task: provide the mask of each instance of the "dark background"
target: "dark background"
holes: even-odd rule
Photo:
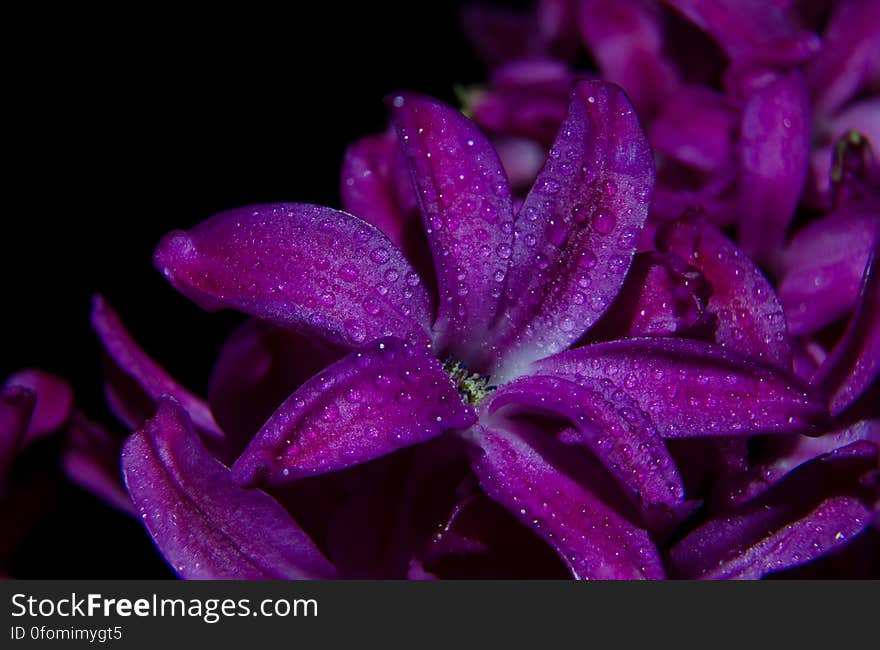
[[[6,199],[0,234],[3,329],[0,380],[20,367],[41,367],[60,374],[74,385],[79,409],[124,433],[104,406],[97,344],[88,326],[91,295],[98,291],[110,300],[142,346],[184,384],[204,394],[213,358],[223,337],[241,317],[232,313],[206,314],[177,294],[152,267],[151,251],[165,231],[189,227],[220,210],[253,203],[299,201],[338,206],[339,169],[345,147],[360,136],[385,128],[384,95],[397,89],[418,90],[452,102],[454,84],[480,81],[486,74],[459,30],[458,15],[463,2],[413,3],[409,6],[328,2],[305,13],[293,2],[285,13],[212,13],[193,17],[158,12],[88,15],[81,12],[15,18],[7,26],[19,36],[6,103],[13,111],[8,126]],[[62,483],[46,520],[33,531],[16,556],[10,573],[22,577],[150,577],[171,576],[138,522],[120,516],[71,484]]]

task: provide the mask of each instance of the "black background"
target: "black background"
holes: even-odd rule
[[[167,230],[189,227],[220,210],[242,205],[287,200],[338,206],[339,169],[345,147],[359,137],[385,128],[384,95],[400,88],[420,91],[453,102],[453,84],[480,81],[486,75],[458,28],[459,2],[395,4],[326,2],[305,12],[297,2],[276,13],[237,9],[194,16],[146,9],[88,15],[81,10],[11,18],[6,27],[17,35],[7,96],[7,170],[0,242],[3,291],[0,379],[21,367],[42,367],[64,376],[75,386],[78,408],[125,433],[104,406],[97,344],[87,324],[92,293],[105,294],[143,347],[185,385],[204,393],[213,357],[224,336],[241,317],[232,313],[206,314],[177,294],[152,267],[151,250]],[[171,576],[138,523],[116,513],[69,484],[62,484],[48,519],[33,531],[10,570],[19,577],[158,577]]]

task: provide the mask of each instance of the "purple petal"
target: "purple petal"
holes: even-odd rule
[[[793,356],[793,365],[795,373],[800,377],[808,380],[812,378],[818,368],[824,361],[827,356],[826,350],[817,342],[807,339],[796,339],[794,343]]]
[[[849,209],[812,222],[794,236],[782,259],[783,270],[779,293],[792,334],[798,335],[814,333],[848,313],[855,304],[872,244],[880,229],[880,210]]]
[[[174,399],[162,398],[156,415],[126,441],[122,454],[122,465],[127,489],[150,534],[172,568],[183,578],[206,579],[325,579],[336,573],[310,540],[277,502],[259,490],[239,488],[233,484],[229,470],[209,454],[200,441],[187,414]]]
[[[187,232],[173,231],[161,241],[153,258],[156,266],[176,288],[206,309],[233,308],[305,334],[317,334],[349,348],[388,335],[426,341],[432,312],[428,296],[420,279],[399,250],[378,229],[354,217],[332,209],[302,204],[274,204],[235,209],[216,215]]]
[[[880,371],[880,268],[880,237],[874,240],[873,249],[865,269],[857,306],[840,341],[819,369],[812,383],[830,394],[830,410],[832,415],[838,415],[851,405],[871,385]]]
[[[810,116],[809,99],[803,75],[797,70],[775,80],[753,94],[747,101],[742,116],[740,150],[740,209],[739,236],[743,249],[750,254],[769,257],[781,246],[804,186],[809,158]]]
[[[61,429],[69,418],[73,407],[73,391],[67,381],[51,373],[37,369],[26,369],[15,373],[7,379],[6,386],[13,385],[29,388],[36,394],[37,399],[35,407],[29,423],[26,438],[28,442],[44,437]]]
[[[859,477],[877,464],[877,450],[871,446],[857,443],[842,450],[821,457],[795,471],[775,488],[759,498],[710,520],[689,534],[671,549],[670,554],[673,566],[682,577],[749,579],[806,563],[844,545],[870,523],[871,513],[861,497],[866,491],[859,483]]]
[[[816,437],[798,436],[777,438],[783,447],[780,453],[769,452],[771,459],[757,462],[754,467],[743,480],[733,485],[728,494],[728,503],[739,503],[753,498],[777,484],[792,470],[823,455],[845,447],[855,442],[864,441],[871,442],[880,452],[880,420],[862,420],[842,430],[835,431]]]
[[[785,314],[772,286],[755,264],[718,230],[710,224],[681,220],[662,229],[658,235],[658,247],[662,250],[669,250],[680,256],[700,272],[711,287],[711,295],[708,300],[707,311],[716,317],[715,341],[732,350],[757,357],[787,368],[791,366],[791,345],[787,334]]]
[[[515,405],[529,412],[537,412],[563,417],[575,427],[576,435],[565,441],[586,445],[642,507],[662,504],[673,508],[682,504],[684,493],[682,481],[662,439],[648,418],[633,399],[616,389],[611,382],[592,381],[581,384],[545,376],[526,376],[502,386],[493,397],[487,411],[491,414],[508,405]]]
[[[508,423],[506,428],[475,427],[471,430],[475,441],[482,452],[473,466],[485,492],[533,529],[555,549],[576,579],[662,579],[664,572],[657,551],[646,532],[630,522],[608,503],[605,495],[558,467],[548,451],[535,445],[538,439],[521,425],[516,433],[510,430],[514,423]],[[592,473],[577,474],[581,480],[596,474]]]
[[[714,331],[714,321],[706,309],[712,289],[699,271],[691,266],[675,253],[637,253],[623,287],[608,311],[589,333],[590,339],[600,341],[631,337],[654,336],[692,336],[703,339]]]
[[[401,205],[398,194],[395,170],[395,160],[398,150],[395,138],[388,133],[361,138],[346,150],[341,173],[340,195],[343,209],[378,228],[399,248],[403,248],[409,225],[410,211]]]
[[[822,55],[813,60],[808,69],[808,78],[818,113],[827,115],[837,111],[871,80],[871,75],[877,75],[880,67],[880,57],[877,53],[877,42],[880,37],[880,5],[874,0],[848,0],[834,3],[830,20],[824,34]]]
[[[132,503],[123,486],[120,463],[122,439],[108,431],[96,422],[92,422],[79,413],[74,412],[68,429],[65,449],[63,453],[63,465],[65,473],[71,481],[113,507],[127,514],[134,514]]]
[[[636,0],[583,0],[580,4],[579,26],[583,40],[597,61],[603,78],[620,85],[629,95],[640,116],[645,119],[652,115],[678,83],[676,71],[664,58],[663,23],[660,7]]]
[[[211,374],[208,393],[211,410],[227,437],[222,460],[231,460],[237,457],[263,424],[291,393],[307,380],[340,358],[341,354],[301,335],[279,329],[257,320],[248,320],[231,334],[221,349]]]
[[[7,386],[0,388],[0,496],[5,490],[7,474],[13,462],[23,439],[30,419],[34,410],[37,397],[33,390],[19,386]]]
[[[409,95],[394,97],[392,101],[394,121],[412,173],[438,277],[439,301],[437,321],[434,326],[440,348],[449,349],[459,358],[473,358],[486,338],[486,331],[495,320],[509,263],[514,234],[513,209],[509,185],[497,154],[485,135],[457,110],[424,97]]]
[[[688,577],[698,577],[706,579],[757,579],[769,573],[802,565],[845,545],[849,539],[863,531],[871,513],[862,502],[851,497],[832,497],[823,501],[813,510],[799,519],[772,531],[749,547],[741,550],[736,556],[713,562],[713,566],[698,573],[687,573]],[[724,523],[731,527],[718,530],[708,526],[695,534],[710,536],[723,536],[724,541],[733,543],[741,539],[741,528],[751,528],[749,522],[728,516]],[[685,562],[675,556],[685,553],[680,547],[672,550],[677,562]],[[702,540],[689,538],[683,544],[698,545]]]
[[[719,226],[729,226],[736,222],[739,216],[735,196],[738,170],[729,165],[706,178],[695,177],[693,171],[667,160],[663,168],[659,169],[657,183],[652,199],[651,210],[652,219],[646,226],[652,226],[654,221],[673,221],[688,213],[704,214],[711,222]]]
[[[784,67],[797,65],[809,60],[819,49],[821,43],[815,34],[800,31],[786,15],[782,8],[764,0],[666,0],[667,4],[675,8],[716,40],[734,64],[741,68],[756,66],[767,67]]]
[[[91,321],[109,361],[106,396],[112,410],[127,425],[133,429],[139,426],[149,415],[159,397],[164,394],[173,395],[187,411],[200,431],[217,440],[222,440],[224,435],[214,420],[207,403],[180,385],[157,363],[144,352],[129,333],[113,309],[100,295],[94,295]]]
[[[653,182],[653,156],[628,99],[619,87],[601,82],[586,81],[576,84],[568,114],[546,164],[517,217],[517,231],[503,315],[495,336],[501,363],[510,369],[567,348],[600,317],[621,288],[632,259],[647,213]]]
[[[449,376],[427,348],[387,337],[344,358],[306,383],[285,401],[263,427],[233,467],[236,483],[250,485],[265,479],[273,483],[282,483],[300,477],[334,471],[388,454],[398,449],[428,440],[447,430],[468,427],[475,419],[473,408],[464,404]]]
[[[705,173],[717,172],[730,163],[739,114],[730,100],[717,92],[701,86],[682,88],[665,100],[660,115],[650,125],[650,141],[655,151],[682,164]]]
[[[548,147],[553,141],[560,124],[566,116],[574,76],[571,67],[557,60],[540,58],[513,61],[495,70],[489,87],[473,89],[465,93],[465,106],[479,125],[489,132],[528,138]],[[534,180],[534,174],[529,181],[529,187]],[[544,151],[540,162],[544,163]]]
[[[582,384],[605,380],[637,403],[665,438],[808,432],[821,425],[828,416],[822,402],[811,394],[805,384],[790,372],[736,353],[715,344],[683,339],[648,338],[624,340],[592,345],[562,353],[532,365],[531,374],[556,376]]]

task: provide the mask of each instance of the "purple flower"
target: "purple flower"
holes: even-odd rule
[[[75,416],[73,409],[73,393],[66,381],[50,373],[36,369],[25,369],[12,374],[0,388],[0,526],[4,532],[0,540],[0,577],[9,571],[15,554],[29,531],[48,514],[52,494],[55,488],[55,482],[43,459],[25,458],[40,441],[68,427]],[[30,466],[28,471],[18,471],[23,465]]]
[[[121,461],[129,494],[159,548],[182,577],[326,577],[349,574],[391,504],[391,537],[382,550],[394,555],[392,576],[427,577],[451,555],[481,554],[502,543],[515,548],[525,528],[475,525],[472,513],[487,506],[472,483],[553,549],[577,578],[660,578],[672,572],[697,576],[717,556],[737,565],[729,574],[753,576],[801,564],[824,553],[832,544],[811,549],[803,534],[781,543],[770,566],[755,549],[778,541],[766,530],[804,530],[820,517],[846,540],[867,527],[873,495],[857,490],[838,500],[833,489],[819,493],[820,514],[804,517],[802,509],[779,508],[771,522],[752,501],[741,514],[743,531],[708,519],[664,556],[671,530],[693,514],[700,503],[689,498],[695,437],[735,462],[747,437],[822,433],[828,414],[821,396],[791,371],[792,351],[779,301],[759,269],[714,227],[694,218],[658,231],[656,255],[637,258],[638,275],[630,272],[651,201],[654,158],[628,98],[617,86],[596,80],[576,83],[567,112],[543,168],[517,211],[496,151],[476,126],[452,108],[418,95],[395,96],[391,102],[401,158],[381,136],[348,153],[348,206],[363,206],[362,219],[326,207],[298,204],[256,206],[223,212],[190,230],[167,234],[155,253],[156,266],[175,287],[206,309],[234,308],[255,317],[230,339],[215,370],[211,391],[219,426],[206,408],[143,355],[99,301],[94,316],[106,350],[131,392],[110,389],[118,411],[131,412],[129,402],[158,403],[158,413],[126,441]],[[425,277],[406,224],[412,197],[417,200],[435,273]],[[262,423],[237,396],[284,395],[284,385],[295,389]],[[321,370],[305,382],[276,364],[279,350]],[[432,543],[418,530],[426,511],[445,511],[445,525]],[[393,466],[408,453],[402,492],[394,494]],[[340,507],[332,490],[353,480],[356,496]],[[794,474],[767,496],[775,505],[800,480]],[[613,333],[606,342],[579,345],[593,326]],[[460,475],[456,462],[460,448],[467,452],[471,468]],[[411,175],[412,191],[397,187],[401,166]],[[638,317],[620,306],[620,297],[639,302]],[[858,472],[877,458],[868,442]],[[304,507],[301,485],[329,488],[309,493]],[[233,458],[251,438],[230,469],[215,458]]]
[[[488,56],[494,68],[488,88],[471,89],[463,95],[469,112],[499,139],[519,141],[518,151],[529,151],[521,140],[547,145],[564,105],[566,80],[584,74],[572,69],[571,47],[563,50],[553,44],[580,40],[583,48],[591,54],[603,79],[619,83],[629,94],[646,126],[657,161],[657,181],[649,222],[676,220],[688,209],[700,209],[717,226],[735,226],[738,244],[767,268],[779,272],[781,252],[799,204],[824,210],[841,205],[838,196],[874,196],[880,172],[876,164],[878,111],[877,88],[880,60],[876,53],[878,5],[870,0],[833,3],[826,25],[814,18],[807,7],[748,1],[669,0],[665,2],[582,0],[563,3],[538,3],[532,15],[519,15],[521,29],[537,37],[502,56]],[[484,56],[501,50],[493,12],[469,17],[469,33]],[[528,169],[534,156],[512,154],[503,160],[510,169]],[[540,28],[542,24],[567,26],[567,36]],[[571,19],[560,22],[552,17],[564,14]]]

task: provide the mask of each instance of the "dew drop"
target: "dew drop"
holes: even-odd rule
[[[339,275],[342,280],[349,282],[353,282],[358,279],[359,274],[357,269],[353,266],[349,264],[345,264],[340,267],[339,271]]]
[[[577,265],[582,268],[589,269],[593,268],[596,264],[597,260],[596,256],[591,252],[587,250],[583,250],[578,254],[577,259]]]
[[[370,258],[375,264],[380,265],[386,263],[390,259],[390,255],[385,248],[378,248],[373,250],[370,254]]]
[[[378,301],[370,297],[368,297],[363,300],[362,305],[363,309],[367,314],[374,315],[378,314],[380,310],[380,306]]]
[[[615,220],[614,216],[603,212],[597,212],[593,217],[592,223],[595,231],[600,234],[607,234],[611,232],[615,225]]]
[[[358,344],[362,343],[366,340],[367,334],[366,328],[361,322],[354,320],[346,320],[344,324],[349,337],[354,343]]]
[[[550,195],[558,193],[561,188],[560,184],[556,181],[552,179],[546,179],[541,186],[540,191],[544,194]]]
[[[512,251],[510,246],[506,244],[502,243],[495,248],[496,252],[502,259],[506,259],[510,258]]]

